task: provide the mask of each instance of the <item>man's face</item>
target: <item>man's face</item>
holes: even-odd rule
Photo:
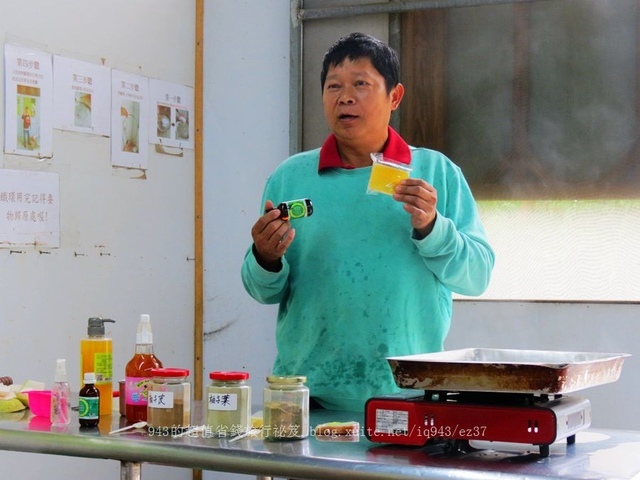
[[[396,109],[402,97],[403,87],[399,84],[388,94],[386,88],[384,77],[376,70],[368,58],[364,58],[354,61],[347,59],[340,65],[331,67],[328,71],[323,91],[323,107],[326,121],[340,143],[371,148],[371,152],[380,150],[387,137],[387,129],[392,111]]]

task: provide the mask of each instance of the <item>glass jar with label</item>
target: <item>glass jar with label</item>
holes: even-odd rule
[[[293,440],[306,438],[309,434],[309,389],[303,384],[307,381],[305,376],[268,376],[267,380],[268,384],[264,391],[263,420],[263,436],[265,440]]]
[[[214,371],[209,374],[211,383],[207,390],[207,408],[206,421],[207,435],[220,437],[235,436],[247,432],[251,426],[251,387],[247,383],[249,376],[248,372]]]
[[[147,423],[151,433],[156,428],[181,430],[190,426],[191,395],[191,386],[187,379],[190,370],[175,368],[160,368],[151,370],[152,380],[149,385],[147,408]]]

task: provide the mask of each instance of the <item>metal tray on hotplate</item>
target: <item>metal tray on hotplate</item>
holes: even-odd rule
[[[387,358],[397,385],[401,388],[456,392],[487,392],[545,394],[563,394],[617,381],[620,375],[624,359],[631,355],[622,353],[600,353],[478,348],[470,348],[433,353],[393,357]]]

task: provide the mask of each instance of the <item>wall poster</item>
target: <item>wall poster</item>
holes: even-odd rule
[[[5,153],[44,158],[49,158],[53,156],[52,143],[53,79],[51,54],[25,47],[5,43],[4,53],[5,57]]]
[[[59,190],[59,178],[57,173],[18,170],[0,169],[0,248],[9,248],[19,246],[32,246],[38,248],[58,248],[60,244],[60,238],[59,213],[60,209]]]
[[[149,132],[150,143],[188,149],[194,149],[194,93],[193,88],[181,85],[154,79],[149,79],[149,86],[150,93]]]
[[[54,64],[54,128],[106,136],[110,134],[111,73],[108,67],[55,55],[53,58]]]
[[[111,157],[113,166],[143,169],[146,170],[148,165],[149,101],[149,86],[148,77],[112,70],[111,129]]]

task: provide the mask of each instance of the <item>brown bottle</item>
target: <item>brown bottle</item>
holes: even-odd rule
[[[153,353],[153,340],[149,315],[144,314],[140,316],[140,320],[136,337],[136,343],[134,356],[127,364],[125,368],[125,417],[128,423],[134,423],[147,420],[147,411],[148,385],[152,379],[151,371],[158,368],[162,368],[162,363]]]
[[[81,427],[88,428],[92,428],[98,426],[99,422],[100,402],[100,392],[95,385],[96,380],[94,372],[86,372],[84,375],[84,384],[79,393],[79,423]]]

